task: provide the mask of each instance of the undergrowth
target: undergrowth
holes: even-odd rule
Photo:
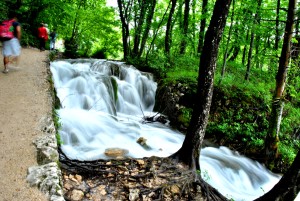
[[[271,110],[271,104],[273,95],[275,88],[275,78],[276,72],[271,69],[251,69],[250,80],[244,80],[245,72],[246,68],[240,64],[232,62],[228,62],[226,74],[222,78],[220,74],[221,69],[219,64],[216,71],[215,79],[214,92],[209,121],[206,132],[206,138],[213,137],[218,143],[238,150],[246,154],[260,154],[260,158],[264,147],[264,141],[269,125],[268,121]],[[287,97],[280,129],[280,139],[279,152],[281,159],[280,163],[284,163],[283,169],[287,168],[293,161],[299,148],[300,136],[300,107],[299,86],[298,81],[300,78],[293,76],[293,80],[288,80],[286,96]],[[197,87],[197,81],[199,64],[198,60],[185,57],[177,57],[167,64],[160,65],[164,73],[163,85],[174,85],[174,83],[179,83],[193,87]],[[182,125],[188,127],[192,112],[192,105],[195,100],[190,100],[191,104],[190,107],[181,108],[179,119]],[[196,88],[188,90],[196,92]]]

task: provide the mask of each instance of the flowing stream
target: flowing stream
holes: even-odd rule
[[[148,116],[160,116],[153,109],[155,102],[155,96],[157,85],[150,74],[141,72],[134,68],[123,63],[103,60],[81,59],[65,60],[52,62],[50,66],[56,91],[61,103],[61,108],[58,113],[62,125],[59,132],[63,141],[62,150],[70,159],[86,160],[109,159],[104,153],[107,148],[120,148],[128,150],[127,157],[138,158],[154,156],[166,157],[177,151],[181,146],[185,136],[181,133],[172,129],[167,125],[156,122],[152,123],[147,122],[143,117]],[[207,147],[201,150],[200,162],[202,175],[205,180],[217,189],[224,195],[235,200],[253,200],[271,189],[279,181],[280,176],[272,173],[260,164],[224,147],[217,148]],[[141,146],[137,141],[142,136],[146,141],[147,147]]]

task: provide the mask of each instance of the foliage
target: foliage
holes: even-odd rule
[[[60,135],[58,131],[61,127],[62,125],[60,121],[59,115],[57,114],[57,110],[53,110],[53,120],[55,128],[57,132],[56,133],[56,138],[58,146],[59,146],[63,144],[63,140],[62,142]]]
[[[117,82],[112,76],[111,81],[113,87],[114,97],[114,101],[117,102],[118,98],[118,87]]]
[[[73,39],[69,38],[65,40],[65,51],[64,53],[66,57],[71,58],[75,58],[79,57],[78,47],[78,43]]]
[[[180,113],[178,117],[178,121],[179,123],[185,125],[183,126],[188,127],[189,123],[190,122],[192,113],[192,109],[188,108],[183,108],[181,109],[180,109],[179,113]]]

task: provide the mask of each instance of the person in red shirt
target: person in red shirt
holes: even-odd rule
[[[40,26],[38,29],[38,36],[40,44],[40,51],[44,51],[45,50],[45,46],[46,42],[48,39],[48,35],[47,30],[42,22]]]

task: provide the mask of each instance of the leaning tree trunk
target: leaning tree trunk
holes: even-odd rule
[[[200,166],[199,162],[200,152],[201,145],[204,138],[206,128],[208,121],[209,113],[212,99],[213,91],[214,77],[219,46],[220,42],[226,22],[231,1],[232,0],[217,0],[214,7],[213,15],[211,19],[210,24],[206,33],[205,38],[203,49],[200,60],[199,71],[198,76],[197,99],[198,103],[194,104],[192,118],[185,139],[181,148],[174,154],[170,156],[175,159],[188,165],[190,169],[195,170],[200,170]]]
[[[286,173],[283,176],[279,182],[268,192],[259,198],[254,201],[271,201],[269,200],[276,201],[285,201],[283,200],[291,201],[295,199],[300,191],[300,151],[298,151],[298,153],[293,163]],[[294,1],[296,0],[291,0]]]
[[[272,108],[271,115],[269,121],[269,127],[265,142],[266,160],[266,164],[271,168],[277,155],[279,139],[280,124],[281,122],[283,106],[284,104],[283,97],[289,64],[291,52],[290,54],[290,45],[292,37],[294,20],[295,16],[296,0],[289,0],[289,5],[286,24],[283,44],[280,58],[279,63],[278,71],[276,77],[276,87],[272,103]]]

